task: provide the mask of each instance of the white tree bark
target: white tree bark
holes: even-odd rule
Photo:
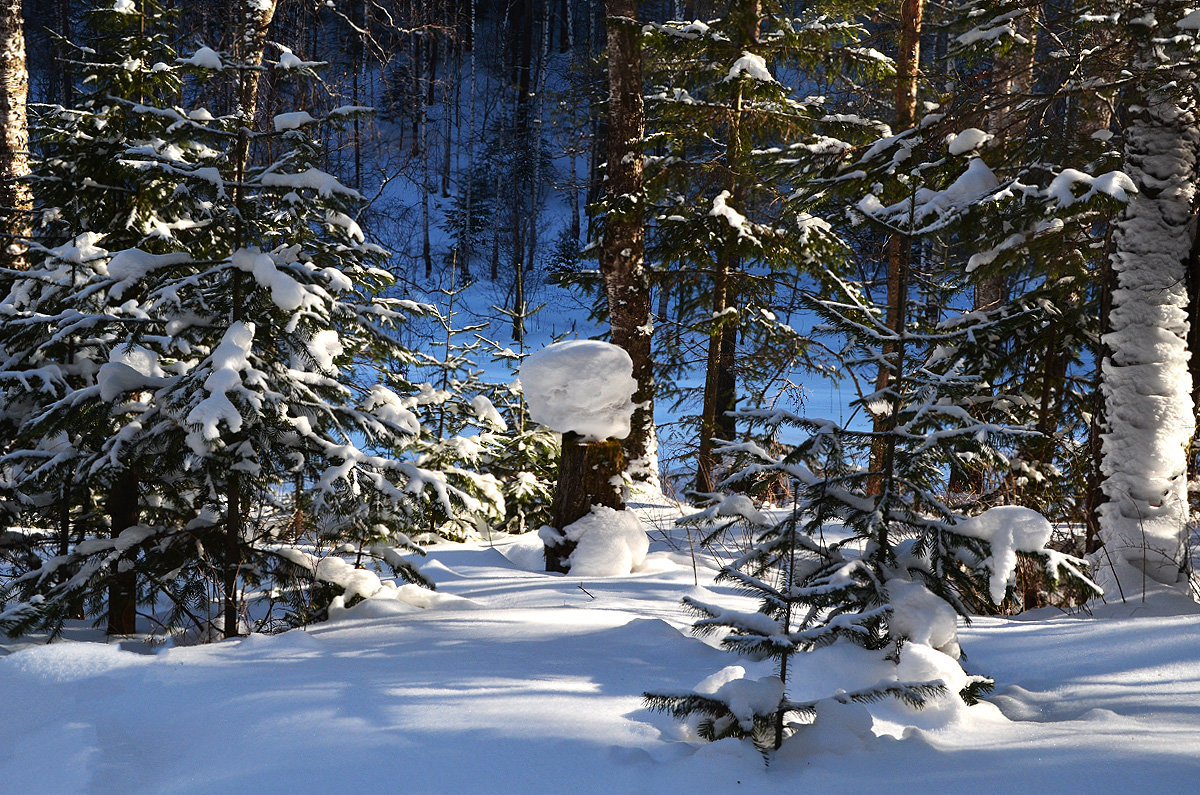
[[[23,264],[24,240],[29,235],[32,200],[30,188],[24,177],[29,175],[27,114],[26,109],[28,81],[21,0],[0,0],[0,121],[3,125],[3,134],[0,146],[0,213],[4,219],[1,231],[4,236],[0,266],[22,268]]]
[[[1190,85],[1194,77],[1180,69],[1161,71],[1163,50],[1146,42],[1134,67],[1141,77],[1140,103],[1130,107],[1125,137],[1126,172],[1139,189],[1118,222],[1112,262],[1117,281],[1106,342],[1111,352],[1101,365],[1108,427],[1102,442],[1105,504],[1100,508],[1100,533],[1109,556],[1141,570],[1148,578],[1166,584],[1179,583],[1185,562],[1188,517],[1186,449],[1195,430],[1189,369],[1187,303],[1185,268],[1192,242],[1200,132],[1194,102],[1162,87],[1167,75],[1189,81],[1176,86]],[[1161,4],[1145,3],[1148,11]]]

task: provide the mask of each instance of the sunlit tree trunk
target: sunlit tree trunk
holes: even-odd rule
[[[26,178],[29,173],[27,111],[28,77],[26,65],[23,17],[20,0],[0,0],[2,7],[0,14],[0,113],[3,123],[3,143],[0,149],[0,210],[5,220],[3,232],[3,253],[0,257],[0,267],[24,269],[25,241],[30,233],[30,215],[32,208],[32,195]]]
[[[634,480],[658,489],[656,441],[653,410],[654,378],[651,357],[651,334],[649,284],[644,265],[644,206],[642,142],[644,135],[644,121],[640,29],[637,0],[608,0],[606,7],[608,18],[607,46],[609,89],[607,151],[607,195],[608,207],[600,256],[600,269],[603,276],[609,312],[612,341],[631,356],[638,388],[632,399],[638,407],[633,415],[631,433],[623,442],[628,471]]]

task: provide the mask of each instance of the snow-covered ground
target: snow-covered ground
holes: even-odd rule
[[[1044,612],[1015,619],[981,618],[960,632],[969,670],[994,676],[997,690],[983,705],[956,711],[952,721],[918,713],[905,729],[903,712],[884,702],[831,721],[823,733],[797,735],[768,766],[747,742],[694,743],[672,719],[642,708],[644,690],[685,691],[726,665],[747,663],[689,636],[679,597],[733,598],[711,585],[716,564],[706,555],[693,558],[682,531],[652,532],[653,548],[640,570],[624,577],[584,578],[540,573],[540,543],[533,534],[486,543],[435,545],[423,565],[442,593],[425,608],[369,601],[329,623],[283,634],[143,653],[77,640],[23,648],[0,659],[0,792],[637,792],[756,791],[771,792],[1194,792],[1200,775],[1200,617],[1190,602],[1161,600],[1100,607],[1095,618]],[[671,511],[659,508],[644,515],[664,526]]]

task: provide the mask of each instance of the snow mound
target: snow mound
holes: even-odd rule
[[[990,596],[995,604],[1003,600],[1008,585],[1014,583],[1018,552],[1043,553],[1051,537],[1052,528],[1048,520],[1034,510],[1018,506],[998,506],[954,526],[953,531],[960,535],[987,541],[991,548],[992,556],[983,563],[990,571]]]
[[[618,511],[605,506],[593,506],[591,512],[565,528],[564,533],[567,539],[577,545],[569,557],[571,575],[581,576],[617,576],[627,574],[642,565],[649,548],[649,540],[637,515],[631,511]]]
[[[737,59],[731,67],[725,81],[728,82],[745,76],[757,81],[771,83],[775,81],[762,57],[753,53],[745,52],[741,57]]]
[[[957,614],[948,603],[928,590],[922,583],[901,579],[888,580],[886,586],[892,609],[890,624],[892,629],[913,643],[927,645],[957,659],[960,655],[957,632]]]
[[[273,124],[275,131],[279,132],[298,129],[316,120],[306,111],[298,111],[275,115],[273,118]]]
[[[32,647],[20,650],[2,660],[6,672],[18,672],[46,682],[68,682],[104,675],[123,668],[145,665],[153,661],[153,657],[122,650],[117,646],[103,643],[71,642]]]
[[[631,419],[634,408],[631,398],[637,388],[631,358],[623,349],[609,343],[585,340],[555,343],[529,356],[520,366],[520,377],[532,420],[561,433],[575,432],[588,441],[625,438],[629,435]]]

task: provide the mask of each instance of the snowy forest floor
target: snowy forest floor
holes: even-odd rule
[[[7,792],[402,792],[406,793],[792,791],[835,793],[943,791],[998,792],[1193,792],[1200,772],[1200,616],[1191,602],[1163,600],[1101,606],[1092,616],[1043,611],[1014,618],[980,618],[960,631],[969,671],[994,676],[997,690],[984,704],[955,712],[952,721],[918,712],[910,721],[888,704],[869,705],[871,720],[836,719],[789,742],[768,768],[747,741],[692,742],[672,719],[642,708],[643,690],[685,691],[726,665],[748,664],[693,637],[679,599],[688,592],[727,601],[733,598],[711,582],[717,566],[709,555],[692,556],[681,530],[657,531],[645,566],[628,577],[588,579],[540,573],[540,543],[533,534],[486,543],[435,545],[422,567],[440,589],[427,608],[369,600],[328,623],[276,635],[144,653],[109,644],[71,641],[22,648],[0,659],[0,790]],[[642,509],[646,520],[666,528],[669,509]],[[800,665],[798,677],[818,674]]]

